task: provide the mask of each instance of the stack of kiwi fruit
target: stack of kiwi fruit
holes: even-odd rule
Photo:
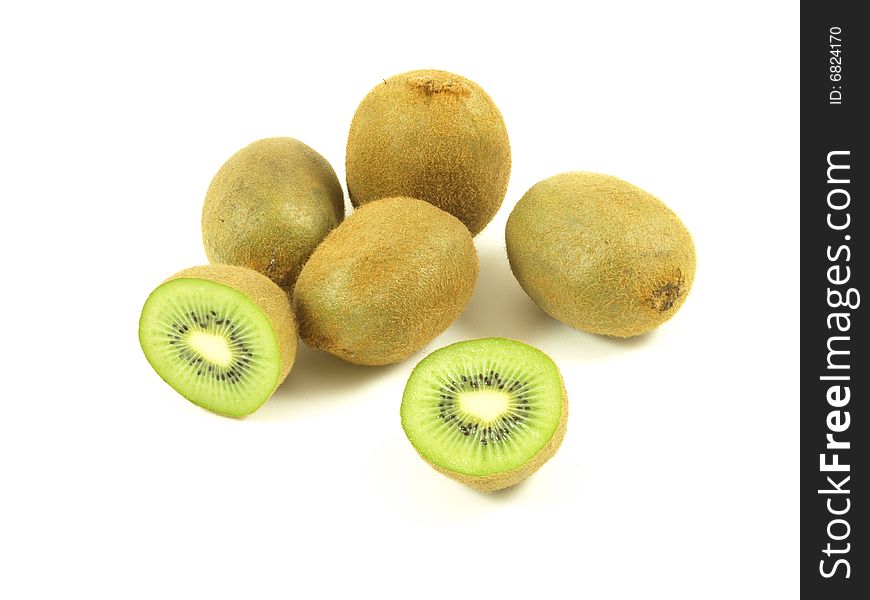
[[[350,125],[346,156],[347,189],[354,211],[345,218],[343,189],[331,165],[313,149],[296,139],[281,137],[259,140],[238,151],[219,169],[206,192],[202,215],[202,238],[210,265],[186,268],[162,282],[146,300],[139,323],[139,342],[149,363],[166,382],[192,403],[221,415],[241,417],[256,411],[292,371],[299,337],[308,345],[359,365],[384,365],[404,361],[436,338],[461,314],[475,287],[479,266],[473,239],[495,216],[506,194],[511,167],[511,152],[505,123],[493,100],[473,81],[446,71],[420,70],[384,79],[361,102]],[[571,327],[589,333],[623,338],[645,334],[671,318],[684,303],[693,281],[696,260],[692,237],[677,216],[656,197],[614,176],[579,171],[555,175],[536,184],[517,202],[507,221],[505,240],[509,266],[522,288],[548,314]],[[527,478],[556,453],[564,436],[568,417],[567,393],[558,367],[544,352],[515,339],[489,338],[459,342],[430,353],[411,371],[400,405],[401,425],[416,451],[439,472],[487,493],[511,486]]]

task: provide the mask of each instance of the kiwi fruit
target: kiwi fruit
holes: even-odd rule
[[[207,191],[202,214],[202,233],[206,253],[210,262],[236,265],[255,270],[267,276],[286,291],[290,292],[303,264],[327,233],[341,222],[344,216],[344,197],[338,178],[330,165],[322,156],[300,141],[285,136],[259,140],[238,151],[218,170]]]
[[[227,265],[212,265],[189,268],[173,275],[151,293],[143,308],[139,325],[139,339],[146,358],[154,369],[169,385],[194,404],[219,414],[238,417],[252,413],[266,401],[291,370],[297,352],[297,328],[287,295],[267,277],[246,268]]]
[[[677,216],[659,199],[637,187],[615,177],[587,172],[572,172],[553,176],[534,185],[516,205],[506,224],[506,247],[511,269],[524,290],[548,314],[574,328],[593,333],[622,338],[640,335],[657,327],[672,317],[683,304],[692,285],[696,267],[695,249],[691,235]]]
[[[362,206],[326,237],[313,253],[301,272],[294,291],[294,307],[303,341],[310,346],[325,350],[347,361],[362,365],[381,365],[401,361],[443,332],[461,313],[471,296],[478,273],[478,259],[470,233],[458,219],[424,201],[402,197],[381,199]]]
[[[362,101],[353,117],[347,143],[346,162],[347,184],[351,201],[355,207],[378,198],[404,196],[425,200],[457,217],[476,236],[498,211],[506,192],[511,166],[511,151],[503,118],[493,101],[479,85],[459,75],[439,70],[419,70],[396,75],[377,85]]]
[[[566,432],[568,407],[567,396],[559,369],[549,357],[538,349],[517,341],[500,338],[485,338],[456,343],[437,350],[423,359],[412,372],[405,388],[400,411],[402,426],[411,443],[421,456],[439,472],[479,490],[491,492],[517,484],[539,469],[558,449]]]

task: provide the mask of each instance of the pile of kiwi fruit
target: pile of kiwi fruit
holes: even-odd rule
[[[147,297],[139,323],[139,340],[146,358],[159,376],[190,402],[220,415],[242,417],[258,410],[291,372],[299,341],[360,366],[398,363],[420,351],[459,317],[473,293],[480,267],[473,239],[495,216],[506,195],[511,166],[511,150],[503,117],[489,95],[475,82],[450,72],[420,69],[381,80],[361,102],[350,124],[346,153],[347,191],[354,211],[346,218],[343,188],[328,161],[306,144],[286,136],[259,140],[238,151],[219,168],[205,194],[201,227],[208,265],[186,268],[167,278]],[[578,171],[555,175],[532,186],[511,211],[505,231],[506,252],[511,271],[530,298],[555,319],[586,333],[623,338],[645,334],[671,318],[682,306],[693,283],[696,259],[692,237],[677,216],[658,198],[614,176]],[[515,339],[486,338],[459,342],[429,353],[410,373],[400,405],[401,426],[414,449],[436,470],[475,489],[490,493],[521,483],[556,453],[567,430],[568,396],[558,367],[546,353]]]

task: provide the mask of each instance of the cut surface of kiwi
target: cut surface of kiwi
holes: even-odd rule
[[[422,457],[440,472],[478,489],[491,492],[519,483],[534,472],[556,452],[564,436],[567,419],[567,397],[558,367],[545,353],[524,343],[502,338],[486,338],[456,343],[434,352],[421,361],[412,373],[406,386],[401,407],[402,425],[411,443]]]
[[[264,276],[244,268],[217,265],[182,272],[155,289],[145,303],[140,320],[139,335],[141,346],[150,364],[169,385],[196,405],[226,416],[242,416],[253,412],[265,402],[285,376],[295,356],[296,332],[288,302],[282,291]],[[264,287],[250,296],[233,286],[233,282],[253,292],[250,283]],[[286,307],[286,314],[270,315],[270,301],[281,310],[281,301]],[[292,336],[292,340],[280,340],[278,330]],[[209,273],[218,273],[217,277],[204,277]],[[275,298],[265,297],[271,291]]]

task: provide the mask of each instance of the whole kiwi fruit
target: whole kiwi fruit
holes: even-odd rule
[[[406,196],[425,200],[457,217],[476,236],[498,211],[506,192],[511,166],[511,151],[503,118],[493,101],[479,85],[459,75],[440,70],[417,70],[393,76],[376,86],[362,101],[353,117],[347,142],[346,165],[348,191],[354,207],[382,197]]]
[[[267,276],[287,292],[291,291],[301,268],[319,242],[342,221],[344,214],[343,192],[333,169],[323,157],[300,141],[285,136],[259,140],[238,151],[218,170],[207,191],[202,214],[202,232],[205,250],[210,262],[229,264],[250,268]]]
[[[455,217],[421,200],[400,197],[377,200],[360,207],[319,245],[303,268],[294,290],[293,303],[303,341],[310,346],[325,350],[349,362],[364,365],[383,365],[403,360],[440,334],[460,315],[471,296],[478,273],[478,260],[470,232]]]
[[[695,247],[691,235],[677,216],[659,199],[639,188],[615,177],[587,172],[572,172],[558,175],[535,184],[519,201],[509,217],[506,228],[506,249],[512,271],[527,294],[550,315],[574,328],[593,333],[622,338],[640,335],[657,327],[672,317],[683,304],[692,285],[696,267]]]

